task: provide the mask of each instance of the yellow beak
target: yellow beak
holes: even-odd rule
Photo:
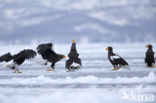
[[[66,58],[66,56],[63,56],[63,58]]]
[[[108,48],[105,49],[108,51]]]
[[[75,40],[72,40],[72,43],[75,43]]]
[[[150,46],[146,45],[146,49],[147,48]]]

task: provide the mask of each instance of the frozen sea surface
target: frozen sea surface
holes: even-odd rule
[[[0,63],[0,103],[13,103],[11,102],[20,103],[136,103],[156,103],[156,68],[146,68],[146,65],[144,63],[144,59],[146,50],[145,46],[146,44],[141,43],[113,44],[100,44],[77,44],[77,48],[81,58],[82,58],[83,67],[81,70],[73,72],[66,72],[65,68],[65,59],[61,61],[56,64],[56,71],[50,72],[47,71],[50,65],[46,66],[40,65],[42,59],[38,54],[36,58],[26,62],[20,66],[20,70],[24,73],[20,74],[16,74],[12,73],[13,71],[5,67],[5,63]],[[130,65],[131,70],[124,70],[112,71],[112,66],[109,62],[107,58],[107,51],[104,49],[108,46],[114,46],[114,52],[118,54],[127,60]],[[12,53],[16,53],[25,48],[30,48],[35,50],[36,45],[1,45],[1,50],[0,55],[1,55],[9,51]],[[59,45],[54,45],[54,49],[59,53],[65,54],[67,55],[69,51],[71,45],[69,44],[64,45],[58,44]],[[155,98],[151,100],[150,99],[151,94]],[[142,95],[147,96],[142,99],[140,99]],[[154,43],[154,52],[156,47],[156,43]],[[134,99],[133,96],[137,96]]]

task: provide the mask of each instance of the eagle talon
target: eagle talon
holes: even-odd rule
[[[154,64],[151,66],[146,65],[147,68],[155,68],[155,65]]]
[[[17,73],[23,73],[21,72],[18,70],[17,69]]]
[[[15,69],[13,73],[16,73],[16,71]]]
[[[51,67],[50,69],[49,67],[48,71],[52,71]]]
[[[13,74],[14,73],[23,73],[18,70],[14,70]]]
[[[55,69],[52,69],[52,71],[55,71]]]
[[[68,69],[67,72],[70,72],[72,70]]]
[[[53,69],[49,68],[48,71],[55,71],[55,69]]]
[[[113,68],[112,70],[117,71],[117,68]]]

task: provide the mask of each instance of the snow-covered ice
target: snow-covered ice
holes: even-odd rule
[[[47,70],[50,65],[46,66],[40,64],[42,59],[38,54],[36,58],[29,61],[25,61],[19,68],[24,73],[20,74],[14,74],[12,70],[6,68],[5,63],[0,63],[0,103],[13,103],[11,102],[20,103],[73,103],[133,103],[156,103],[156,68],[146,68],[146,65],[144,63],[144,59],[146,50],[145,45],[147,44],[141,43],[128,43],[124,44],[118,43],[107,44],[101,43],[96,44],[77,44],[77,48],[81,58],[82,58],[82,68],[78,71],[70,72],[66,72],[65,65],[65,58],[56,64],[56,71],[48,72]],[[109,46],[114,46],[114,52],[122,57],[126,59],[126,61],[130,64],[131,70],[123,69],[125,70],[112,71],[112,66],[109,62],[107,58],[107,51],[104,49]],[[16,53],[21,50],[26,48],[35,49],[37,45],[1,45],[1,50],[0,55],[11,51],[11,53]],[[145,101],[133,100],[129,97],[133,92],[140,95],[145,93],[148,97],[150,94],[154,96],[154,101]],[[71,44],[62,45],[57,43],[53,48],[59,53],[65,54],[67,55],[69,51]],[[130,99],[125,99],[124,96],[125,92]],[[153,43],[154,51],[156,47],[156,43]]]

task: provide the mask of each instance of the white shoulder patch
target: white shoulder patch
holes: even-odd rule
[[[116,55],[112,56],[109,57],[112,59],[112,60],[122,58],[120,56]]]
[[[70,66],[75,67],[79,67],[81,66],[77,63],[73,62]]]

